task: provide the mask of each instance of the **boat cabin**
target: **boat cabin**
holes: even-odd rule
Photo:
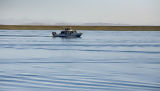
[[[63,32],[62,30],[60,34],[69,34],[76,33],[75,29],[74,31],[70,28],[65,28]]]

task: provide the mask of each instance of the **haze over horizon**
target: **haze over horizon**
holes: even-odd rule
[[[62,24],[60,23],[68,24],[66,23],[73,24],[81,24],[88,23],[93,24],[95,23],[106,24],[133,25],[160,25],[160,10],[159,12],[160,6],[160,0],[0,0],[0,24],[43,24]]]

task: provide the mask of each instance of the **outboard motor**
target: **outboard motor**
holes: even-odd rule
[[[56,36],[56,32],[52,32],[52,35],[55,36]]]

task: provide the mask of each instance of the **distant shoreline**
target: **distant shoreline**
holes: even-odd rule
[[[160,31],[160,26],[75,26],[71,25],[71,26],[70,25],[66,26],[57,26],[53,25],[55,26],[47,25],[0,25],[0,30],[62,30],[66,27],[67,27],[72,27],[72,29],[81,30],[96,30],[111,31]]]

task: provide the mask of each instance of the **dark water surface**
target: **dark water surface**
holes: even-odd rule
[[[52,30],[0,30],[0,91],[107,91],[160,91],[160,32],[152,31],[92,31],[79,31],[84,33],[81,38],[52,38],[51,35]]]

